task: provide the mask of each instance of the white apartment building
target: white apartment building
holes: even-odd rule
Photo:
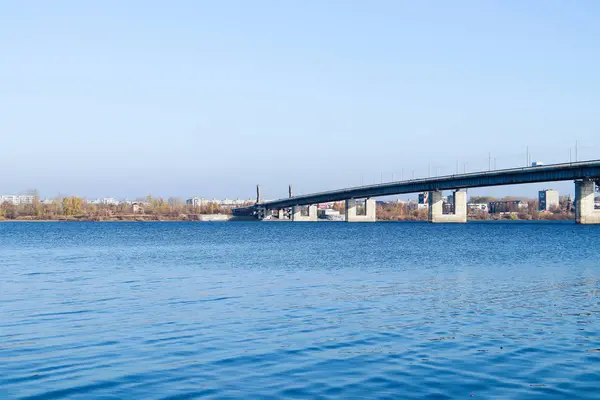
[[[555,190],[548,189],[546,190],[539,191],[538,197],[539,205],[539,211],[545,211],[550,210],[555,207],[559,207],[559,192]]]
[[[4,195],[0,196],[0,204],[5,202],[10,203],[14,205],[31,204],[33,204],[34,199],[34,195]]]
[[[119,205],[120,203],[120,201],[113,198],[105,198],[102,200],[102,204],[107,205]]]
[[[187,205],[191,205],[195,208],[200,207],[204,204],[206,204],[206,200],[202,198],[196,197],[192,197],[194,198],[187,199],[186,202]]]

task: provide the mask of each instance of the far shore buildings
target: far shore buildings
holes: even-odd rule
[[[517,212],[527,208],[527,202],[520,200],[502,200],[486,203],[475,203],[469,202],[467,205],[469,213],[474,214],[479,212],[496,213]],[[255,203],[255,199],[242,200],[226,198],[222,200],[214,199],[208,199],[196,196],[185,200],[186,204],[198,208],[213,205],[228,208],[244,207]],[[151,204],[143,200],[120,200],[110,197],[83,200],[90,205],[117,206],[126,204],[140,210]],[[559,191],[548,189],[538,192],[539,211],[550,211],[560,206],[559,201]],[[33,204],[35,195],[0,195],[0,204],[7,203],[15,206]],[[399,199],[395,202],[406,204],[409,210],[428,209],[428,193],[420,193],[417,200],[409,200],[405,202]],[[343,206],[344,202],[320,203],[318,209],[332,209],[338,206]],[[60,198],[55,199],[47,198],[39,201],[44,205],[49,205],[60,202]],[[452,195],[444,199],[445,207],[452,204]],[[595,208],[600,209],[600,196],[595,199]]]
[[[198,208],[212,204],[214,204],[223,207],[231,207],[229,208],[240,207],[249,204],[254,203],[254,200],[250,199],[249,200],[235,199],[236,200],[226,198],[222,200],[214,199],[207,199],[199,197],[193,197],[186,200],[186,204],[191,206],[195,208]]]
[[[34,196],[32,195],[1,195],[0,198],[0,204],[5,203],[9,203],[15,205],[33,204],[34,200]]]
[[[127,203],[126,201],[122,202],[113,198],[102,198],[104,199],[87,200],[87,204],[96,205],[119,205],[122,203]]]

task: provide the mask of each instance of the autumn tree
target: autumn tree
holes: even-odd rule
[[[39,197],[36,191],[36,195],[34,197],[33,202],[33,206],[34,214],[37,218],[38,217],[42,216],[43,212],[43,207],[40,201]]]
[[[64,215],[71,216],[80,214],[82,211],[82,199],[78,197],[72,196],[70,197],[66,197],[62,199],[62,203],[63,211]]]
[[[337,211],[341,214],[344,214],[345,212],[345,202],[341,201],[339,202],[335,202],[333,206],[333,209]]]
[[[18,212],[15,206],[15,205],[10,202],[3,202],[0,206],[0,215],[4,216],[6,218],[10,219],[14,219],[18,217]]]
[[[173,197],[169,197],[167,201],[170,213],[173,214],[177,214],[183,211],[183,202],[181,199]]]

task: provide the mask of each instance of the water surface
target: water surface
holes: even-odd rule
[[[471,223],[464,225],[436,225],[420,223],[1,223],[0,233],[0,399],[67,399],[310,398],[449,398],[525,399],[600,398],[600,226],[537,222],[533,223]]]

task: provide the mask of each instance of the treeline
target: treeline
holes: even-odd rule
[[[36,196],[32,204],[23,204],[17,205],[7,202],[0,204],[0,220],[87,220],[92,221],[115,220],[195,220],[199,214],[231,214],[231,208],[222,206],[213,202],[206,203],[198,207],[187,204],[182,200],[177,198],[170,198],[166,199],[149,196],[134,202],[114,204],[91,204],[82,198],[74,196],[56,198],[52,203],[42,203]]]
[[[380,204],[378,203],[376,207],[376,215],[378,220],[391,221],[426,221],[428,218],[428,208],[414,209],[411,208],[408,203],[390,203]]]

